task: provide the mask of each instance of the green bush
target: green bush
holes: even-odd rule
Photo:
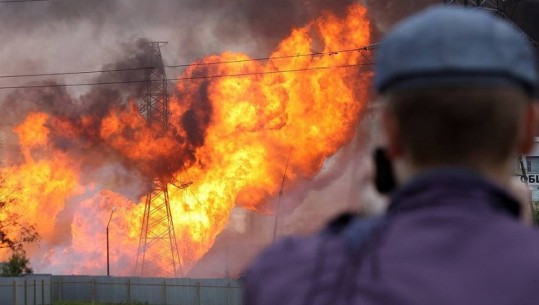
[[[14,252],[7,262],[2,266],[1,275],[5,277],[14,277],[19,276],[22,274],[30,274],[34,272],[29,265],[30,263],[28,258],[26,257],[24,252]]]

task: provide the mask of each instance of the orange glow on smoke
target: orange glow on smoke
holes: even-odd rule
[[[152,176],[169,165],[158,160],[167,160],[184,152],[186,143],[175,141],[175,136],[186,134],[181,124],[182,116],[198,102],[201,86],[207,86],[207,100],[211,108],[209,124],[204,133],[204,143],[195,150],[193,158],[172,174],[176,180],[194,182],[188,189],[180,189],[171,184],[169,188],[172,212],[184,271],[189,270],[212,246],[216,237],[223,229],[234,206],[261,212],[270,212],[269,203],[277,195],[288,155],[292,151],[287,176],[287,188],[293,188],[295,182],[315,176],[321,169],[323,162],[351,140],[366,100],[370,75],[359,68],[317,69],[323,67],[348,65],[364,62],[360,52],[345,52],[315,56],[300,56],[284,59],[279,56],[351,49],[369,44],[370,31],[365,8],[354,4],[342,20],[329,13],[294,31],[280,43],[268,61],[248,61],[231,64],[189,66],[179,77],[260,73],[282,70],[313,69],[305,72],[272,73],[249,76],[180,81],[175,84],[178,94],[171,98],[170,132],[164,135],[148,127],[134,105],[123,109],[113,109],[104,118],[84,117],[80,119],[81,129],[77,130],[60,117],[44,113],[30,113],[22,124],[14,128],[19,140],[22,162],[4,168],[2,174],[6,178],[5,189],[16,189],[17,208],[25,221],[36,224],[46,253],[41,260],[66,273],[102,273],[103,260],[104,228],[113,206],[117,208],[111,226],[111,240],[115,241],[115,248],[111,249],[111,265],[123,267],[116,274],[130,274],[134,266],[144,204],[144,197],[139,205],[95,182],[84,178],[79,160],[51,143],[49,134],[53,128],[59,130],[65,139],[75,142],[84,130],[137,166],[142,174]],[[228,52],[200,59],[197,63],[245,60],[250,58],[244,54]],[[69,235],[67,248],[55,243],[62,225],[56,221],[61,213],[68,214],[68,223],[63,232]],[[90,130],[97,120],[100,130]]]

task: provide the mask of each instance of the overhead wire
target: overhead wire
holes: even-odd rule
[[[164,68],[177,68],[193,66],[204,66],[239,63],[276,60],[303,57],[310,57],[328,55],[336,55],[340,53],[358,52],[365,51],[370,51],[378,47],[378,44],[375,44],[357,48],[322,52],[316,52],[300,54],[276,56],[270,57],[264,57],[244,59],[224,61],[206,62],[199,62],[170,65],[165,65]],[[0,79],[5,78],[41,77],[46,76],[54,76],[88,74],[102,73],[119,72],[143,70],[153,69],[153,66],[144,66],[142,67],[120,68],[77,71],[56,72],[40,73],[14,74],[4,75],[0,75]],[[38,0],[40,1],[47,1],[49,0]],[[362,56],[365,57],[365,56],[362,52]],[[37,0],[31,0],[34,1],[39,1]]]
[[[373,44],[358,48],[340,50],[321,52],[316,52],[300,54],[265,57],[254,58],[234,60],[227,61],[207,62],[197,62],[189,64],[169,65],[163,66],[166,68],[186,67],[193,66],[218,65],[223,64],[242,63],[246,62],[263,61],[267,61],[279,59],[286,59],[302,57],[310,57],[328,55],[336,55],[340,53],[358,52],[365,51],[370,51],[376,49],[380,44]]]
[[[8,4],[19,3],[40,2],[64,2],[75,1],[73,0],[0,0],[0,4],[4,3]],[[81,0],[80,2],[82,2]]]
[[[183,77],[167,79],[167,81],[179,81],[196,80],[217,78],[236,77],[254,76],[271,74],[300,72],[332,69],[347,68],[372,65],[372,63],[361,63],[344,65],[330,66],[321,66],[305,68],[282,70],[278,70],[258,72],[250,72],[233,74],[209,75],[199,76]],[[117,81],[99,82],[83,83],[61,84],[24,85],[18,86],[0,86],[0,90],[14,89],[50,88],[63,87],[72,87],[91,86],[104,85],[123,84],[142,83],[150,81],[148,80],[128,80],[126,81]]]
[[[54,76],[70,75],[89,74],[102,73],[115,72],[128,71],[145,70],[154,69],[154,67],[149,66],[147,67],[122,68],[114,69],[92,70],[83,71],[63,72],[38,73],[30,74],[3,75],[0,75],[0,79],[3,78],[12,78],[31,77]]]
[[[28,2],[41,2],[54,1],[58,1],[56,0],[0,0],[0,3],[14,3],[21,2],[19,3]]]

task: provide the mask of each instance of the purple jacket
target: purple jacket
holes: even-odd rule
[[[534,229],[518,222],[519,203],[505,191],[471,172],[443,170],[431,172],[411,182],[394,194],[387,215],[380,221],[371,226],[367,220],[353,219],[344,225],[334,224],[320,234],[309,237],[293,237],[282,240],[263,252],[247,271],[245,281],[245,305],[288,305],[347,304],[370,305],[374,304],[455,305],[539,304],[539,233]]]

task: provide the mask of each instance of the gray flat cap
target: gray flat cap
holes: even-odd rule
[[[377,90],[382,93],[386,91],[400,88],[456,85],[483,86],[519,86],[531,94],[537,93],[538,77],[533,48],[524,36],[511,24],[493,16],[483,10],[449,6],[435,6],[407,19],[395,27],[383,40],[376,56],[374,84]]]

